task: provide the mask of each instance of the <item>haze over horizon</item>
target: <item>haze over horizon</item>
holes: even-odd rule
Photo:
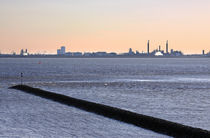
[[[90,0],[38,0],[34,1],[30,0],[0,0],[0,53],[11,53],[12,51],[19,53],[20,49],[27,48],[30,53],[44,52],[51,53],[56,53],[56,49],[65,44],[67,51],[78,51],[85,52],[102,51],[122,53],[128,51],[128,48],[132,48],[133,50],[146,51],[147,40],[151,40],[151,49],[156,49],[160,44],[164,50],[166,40],[169,40],[169,49],[173,48],[175,50],[180,50],[186,53],[200,53],[204,49],[207,53],[210,49],[210,42],[209,38],[210,34],[210,7],[210,0],[178,0],[174,1],[164,0]]]

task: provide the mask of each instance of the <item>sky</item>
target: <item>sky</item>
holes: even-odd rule
[[[74,51],[89,52],[102,51],[122,53],[123,52],[127,52],[129,48],[131,48],[140,52],[146,51],[147,40],[150,40],[151,49],[157,49],[160,44],[163,50],[165,50],[166,39],[169,41],[169,49],[180,50],[187,54],[190,53],[201,53],[204,49],[207,53],[210,49],[210,0],[0,0],[0,52],[3,53],[19,52],[22,48],[25,49],[27,48],[30,53],[55,53],[58,48],[63,45],[66,46],[67,51],[76,52]]]

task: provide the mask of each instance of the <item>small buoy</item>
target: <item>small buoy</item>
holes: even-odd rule
[[[41,61],[39,61],[38,64],[41,64]]]
[[[108,86],[107,82],[106,84],[105,82],[104,86]]]

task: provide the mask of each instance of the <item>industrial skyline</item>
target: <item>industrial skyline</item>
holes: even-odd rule
[[[11,54],[0,54],[1,57],[6,56],[13,56],[15,57],[20,56],[24,57],[31,56],[40,56],[38,55],[47,56],[54,56],[77,57],[131,57],[135,56],[140,57],[158,57],[162,56],[169,57],[174,56],[172,57],[185,56],[190,56],[194,55],[199,56],[210,56],[210,52],[206,53],[205,54],[205,50],[202,50],[200,54],[185,54],[181,51],[179,50],[175,50],[172,48],[171,48],[169,53],[169,41],[167,40],[166,39],[165,46],[162,50],[162,48],[160,44],[157,48],[153,49],[150,48],[150,40],[148,40],[147,43],[146,48],[147,46],[147,50],[145,53],[142,49],[142,52],[137,51],[139,50],[133,51],[133,49],[131,48],[129,48],[128,52],[119,53],[115,52],[98,51],[96,52],[81,52],[77,51],[77,52],[70,51],[66,51],[66,46],[61,46],[61,47],[57,49],[57,53],[55,54],[36,53],[30,53],[29,54],[28,49],[22,49],[20,50],[20,54],[17,53],[17,55],[15,52]]]
[[[153,45],[151,45],[151,40],[147,40],[147,43],[146,52],[145,52],[143,47],[143,49],[138,48],[140,49],[134,49],[137,51],[141,51],[140,53],[147,53],[147,54],[151,53],[151,51],[152,49],[157,51],[158,49],[160,52],[161,46],[157,41],[153,41]],[[30,53],[37,54],[53,54],[60,53],[60,55],[64,54],[66,50],[66,47],[70,47],[70,49],[72,49],[75,47],[71,45],[72,46],[68,46],[64,45],[66,46],[61,46],[61,48],[56,50],[58,51],[56,52],[49,52],[45,50],[34,50],[38,52],[32,52]],[[203,53],[201,54],[209,53],[210,51],[209,49],[201,49],[201,50],[194,53],[185,53],[182,51],[183,55],[184,54],[190,55],[197,54]],[[16,54],[20,53],[18,51],[20,50],[17,50],[17,52],[14,50],[13,50],[6,52],[1,52],[3,51],[0,46],[0,54]],[[169,50],[169,43],[168,45],[169,41],[167,40],[166,39],[165,46],[166,46],[165,49],[165,53],[170,53]],[[32,49],[27,47],[21,49],[21,52],[25,54],[26,52],[22,51],[25,49],[25,50]],[[79,51],[82,53],[91,52],[91,50],[87,50],[89,51]],[[125,52],[126,51],[122,52],[119,52],[115,51],[115,53],[121,54]],[[100,51],[104,51],[106,50],[97,50]],[[98,51],[92,51],[93,53]],[[114,52],[112,51],[106,51],[108,52]],[[77,51],[71,51],[74,52],[79,52]],[[163,44],[162,41],[161,43]],[[180,49],[179,51],[181,51]]]

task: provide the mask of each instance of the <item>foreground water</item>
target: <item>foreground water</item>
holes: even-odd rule
[[[4,59],[0,58],[0,124],[0,136],[9,137],[103,137],[162,137],[164,136],[137,127],[106,118],[71,107],[66,106],[18,91],[12,90],[8,90],[7,87],[20,83],[20,72],[23,72],[23,82],[28,85],[60,93],[74,97],[108,105],[172,121],[199,128],[210,130],[210,100],[210,59],[25,59]]]

